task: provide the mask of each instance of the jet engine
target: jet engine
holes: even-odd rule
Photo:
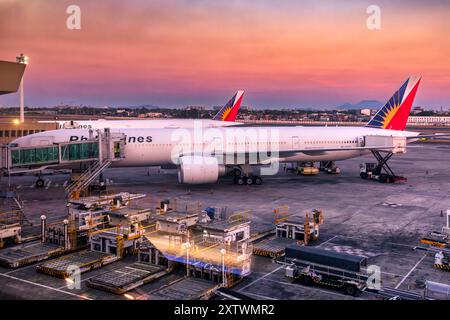
[[[218,161],[215,157],[207,156],[197,156],[186,156],[180,157],[179,161],[178,174],[178,180],[180,183],[191,184],[200,184],[213,183],[217,182],[219,176],[223,176],[226,172],[225,166],[219,165]]]

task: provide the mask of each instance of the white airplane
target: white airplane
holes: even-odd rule
[[[134,120],[110,120],[101,119],[97,120],[82,120],[60,121],[56,120],[50,121],[37,121],[40,123],[53,123],[58,124],[58,129],[93,129],[116,128],[193,128],[194,124],[193,119],[174,119]],[[205,119],[197,120],[197,126],[200,122],[203,127],[222,127],[239,125],[242,123],[235,122],[244,94],[244,90],[238,90],[235,94],[219,111],[212,119]]]
[[[124,158],[111,164],[118,167],[176,165],[178,169],[178,179],[180,183],[198,184],[215,182],[230,169],[238,167],[242,172],[236,183],[241,184],[262,184],[262,178],[252,174],[252,166],[285,162],[306,162],[343,160],[373,153],[385,152],[389,155],[379,161],[385,161],[393,154],[394,150],[405,150],[407,143],[419,140],[422,137],[429,137],[416,132],[404,131],[411,107],[419,85],[420,77],[410,77],[364,127],[232,127],[204,129],[200,126],[192,129],[112,128],[111,133],[122,133],[127,137],[123,152]],[[13,143],[23,147],[31,147],[44,140],[46,144],[86,140],[89,135],[89,130],[81,129],[62,129],[34,134],[16,139]],[[391,141],[387,145],[385,139]]]

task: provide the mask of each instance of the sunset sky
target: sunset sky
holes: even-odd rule
[[[50,106],[55,104],[122,105],[152,104],[161,106],[212,105],[224,104],[238,88],[246,90],[243,104],[253,107],[332,107],[348,102],[355,103],[364,99],[374,99],[385,102],[410,74],[416,74],[424,76],[415,103],[427,107],[450,107],[450,1],[399,1],[357,0],[351,1],[313,0],[309,1],[221,0],[202,1],[145,0],[0,0],[0,60],[13,60],[21,51],[31,58],[25,77],[26,105]],[[71,3],[81,7],[81,30],[67,30],[66,25],[66,9]],[[371,3],[381,7],[381,30],[369,30],[366,26],[367,16],[366,9]],[[17,94],[0,97],[0,106],[18,105]]]

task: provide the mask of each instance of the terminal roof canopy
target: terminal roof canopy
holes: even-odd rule
[[[18,90],[26,65],[21,63],[2,61],[0,61],[0,95],[5,94],[16,92]]]

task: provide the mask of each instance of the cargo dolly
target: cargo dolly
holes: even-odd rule
[[[67,278],[71,276],[71,272],[69,270],[73,267],[77,267],[80,271],[80,273],[84,273],[88,271],[100,268],[105,265],[112,263],[120,259],[120,257],[116,255],[93,251],[89,251],[85,250],[85,251],[76,252],[60,258],[46,262],[37,266],[36,269],[39,273],[43,273],[49,275],[59,278]]]
[[[112,270],[108,271],[90,279],[87,282],[87,286],[97,289],[117,294],[122,294],[134,289],[161,277],[167,274],[169,270],[166,270],[163,266],[151,265],[147,263],[142,263],[136,262],[136,263]]]

